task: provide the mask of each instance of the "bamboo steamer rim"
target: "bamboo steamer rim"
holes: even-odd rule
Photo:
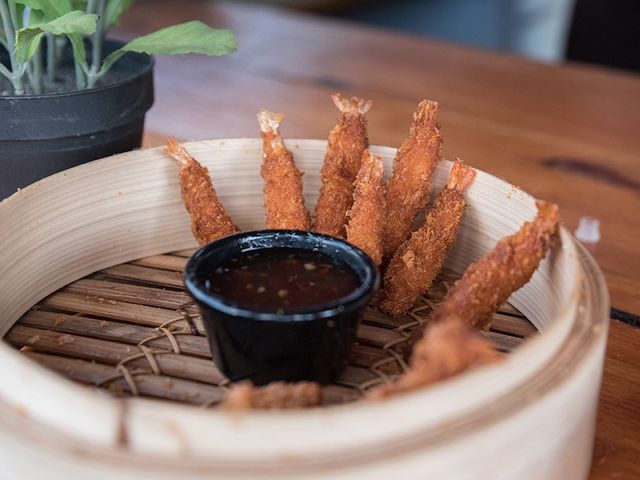
[[[608,304],[603,279],[593,261],[562,227],[561,232],[561,252],[576,280],[557,317],[542,335],[523,346],[505,364],[476,371],[440,385],[386,402],[353,405],[313,411],[268,413],[252,412],[240,417],[225,413],[200,411],[190,407],[160,404],[147,400],[115,400],[75,385],[23,358],[4,344],[0,346],[0,360],[18,373],[11,384],[0,383],[0,401],[12,407],[0,415],[0,429],[26,422],[25,437],[53,449],[68,448],[78,449],[100,462],[126,462],[144,467],[161,465],[165,468],[213,468],[219,472],[253,469],[264,474],[283,468],[283,460],[273,454],[301,451],[300,424],[304,422],[306,436],[317,439],[321,444],[305,443],[303,448],[317,448],[317,454],[304,456],[288,464],[291,469],[331,468],[438,445],[504,418],[506,404],[512,413],[524,407],[523,399],[535,399],[559,384],[589,355],[606,334],[605,318]],[[0,222],[4,225],[17,213],[23,214],[14,220],[34,221],[29,206],[51,196],[65,196],[64,186],[83,184],[95,186],[112,178],[120,179],[113,184],[121,188],[123,169],[131,176],[154,169],[158,171],[148,187],[151,197],[159,187],[164,189],[155,202],[170,216],[182,208],[175,177],[176,165],[156,148],[119,155],[87,164],[48,178],[31,186],[0,203]],[[227,150],[257,165],[260,160],[261,141],[257,139],[226,139],[186,144],[187,148],[212,170],[216,187],[223,202],[236,175],[235,168],[222,171],[213,158]],[[200,450],[193,442],[207,432],[237,435],[236,442],[276,428],[289,443],[240,452]],[[125,244],[117,259],[108,258],[113,263],[192,246],[186,213],[175,222],[179,235],[167,235],[140,252],[130,244]],[[509,377],[498,389],[452,411],[430,417],[428,423],[415,418],[414,411],[446,411],[447,403],[458,394],[472,392],[498,377]],[[376,434],[367,433],[368,438],[350,439],[348,445],[322,445],[339,430],[351,432],[374,419],[394,416],[395,426],[383,425]],[[77,408],[74,426],[67,424],[38,402],[47,387]],[[485,183],[492,189],[505,191],[528,209],[529,218],[534,210],[532,198],[503,181],[479,171],[478,177],[468,193],[473,198],[478,184]],[[42,285],[42,290],[17,310],[0,312],[3,331],[20,317],[24,310],[47,294],[69,282],[70,278],[60,278]],[[296,158],[312,154],[317,168],[327,142],[318,140],[287,140]],[[17,265],[10,263],[0,268],[0,306],[8,299],[3,294]],[[576,316],[580,296],[590,299],[603,296],[589,315]],[[436,171],[435,189],[443,185],[451,162],[441,162]],[[373,146],[374,153],[383,156],[387,172],[396,149]],[[100,419],[90,428],[83,428],[77,418],[88,420],[100,410]],[[186,443],[187,462],[174,455],[180,442]],[[125,208],[118,210],[140,215],[147,208],[137,210],[124,200]],[[16,239],[16,233],[8,229],[0,235],[2,241]],[[16,418],[16,408],[27,412],[29,419]],[[99,191],[97,205],[112,197]],[[125,441],[121,429],[125,417],[129,436]],[[320,435],[313,435],[309,422],[313,422]],[[251,432],[244,436],[239,431],[248,425]],[[301,170],[307,171],[306,180],[310,180],[309,168],[299,164]],[[80,278],[84,270],[80,269],[70,279]],[[183,439],[166,442],[171,435]],[[514,394],[515,385],[525,386]],[[40,249],[48,244],[41,239]],[[308,205],[311,196],[306,188]]]

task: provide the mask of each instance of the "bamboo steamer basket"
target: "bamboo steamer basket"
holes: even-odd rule
[[[565,479],[585,478],[589,472],[608,321],[608,297],[602,274],[589,256],[562,227],[559,246],[542,263],[530,282],[509,300],[541,331],[501,364],[473,371],[438,385],[384,402],[359,402],[336,407],[299,411],[231,413],[143,399],[117,399],[74,383],[32,362],[3,342],[0,346],[0,459],[3,478],[96,479],[330,478]],[[134,259],[195,246],[177,186],[175,163],[156,148],[131,152],[83,165],[40,181],[0,203],[0,328],[3,336],[28,308],[59,288],[95,271]],[[512,233],[536,214],[534,198],[504,181],[480,171],[467,196],[469,205],[455,246],[447,261],[447,268],[459,273],[491,248],[499,238]],[[210,169],[218,195],[242,230],[263,227],[262,182],[258,172],[262,154],[260,139],[229,139],[189,143],[186,148]],[[288,140],[298,166],[303,170],[307,205],[312,208],[319,188],[319,171],[327,143],[317,140]],[[434,189],[444,186],[452,163],[443,160],[435,170]],[[395,148],[373,147],[390,173]]]

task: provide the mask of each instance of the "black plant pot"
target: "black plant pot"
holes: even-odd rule
[[[14,96],[0,96],[0,200],[12,194],[17,190],[49,175],[93,160],[141,147],[145,115],[153,103],[153,58],[142,54],[128,53],[112,66],[106,77],[104,85],[90,90],[53,94]],[[107,40],[104,50],[106,54],[120,47],[121,43]],[[68,55],[63,61],[72,62]]]

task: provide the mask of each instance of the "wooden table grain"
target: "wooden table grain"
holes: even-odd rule
[[[189,139],[257,136],[256,113],[262,106],[286,113],[283,134],[289,137],[325,138],[337,115],[328,95],[335,91],[371,98],[375,105],[369,115],[369,137],[373,144],[399,145],[407,132],[411,113],[421,98],[437,99],[441,105],[441,123],[445,141],[444,153],[447,158],[460,157],[479,168],[500,176],[538,197],[559,203],[565,224],[573,231],[582,215],[600,219],[602,240],[592,252],[606,275],[613,307],[639,316],[640,310],[640,77],[601,68],[574,65],[550,66],[507,55],[468,48],[339,21],[243,4],[156,0],[135,6],[114,34],[124,40],[178,21],[200,19],[214,26],[233,29],[238,39],[239,52],[225,58],[181,57],[156,59],[156,103],[147,118],[145,144],[160,145],[168,135]],[[606,362],[591,479],[640,478],[640,330],[612,319]]]

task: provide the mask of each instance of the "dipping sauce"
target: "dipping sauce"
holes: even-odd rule
[[[268,248],[238,254],[225,260],[216,266],[205,285],[212,292],[236,302],[240,305],[278,313],[331,302],[343,297],[357,289],[361,283],[359,276],[348,265],[336,263],[330,256],[312,250],[285,248]]]

